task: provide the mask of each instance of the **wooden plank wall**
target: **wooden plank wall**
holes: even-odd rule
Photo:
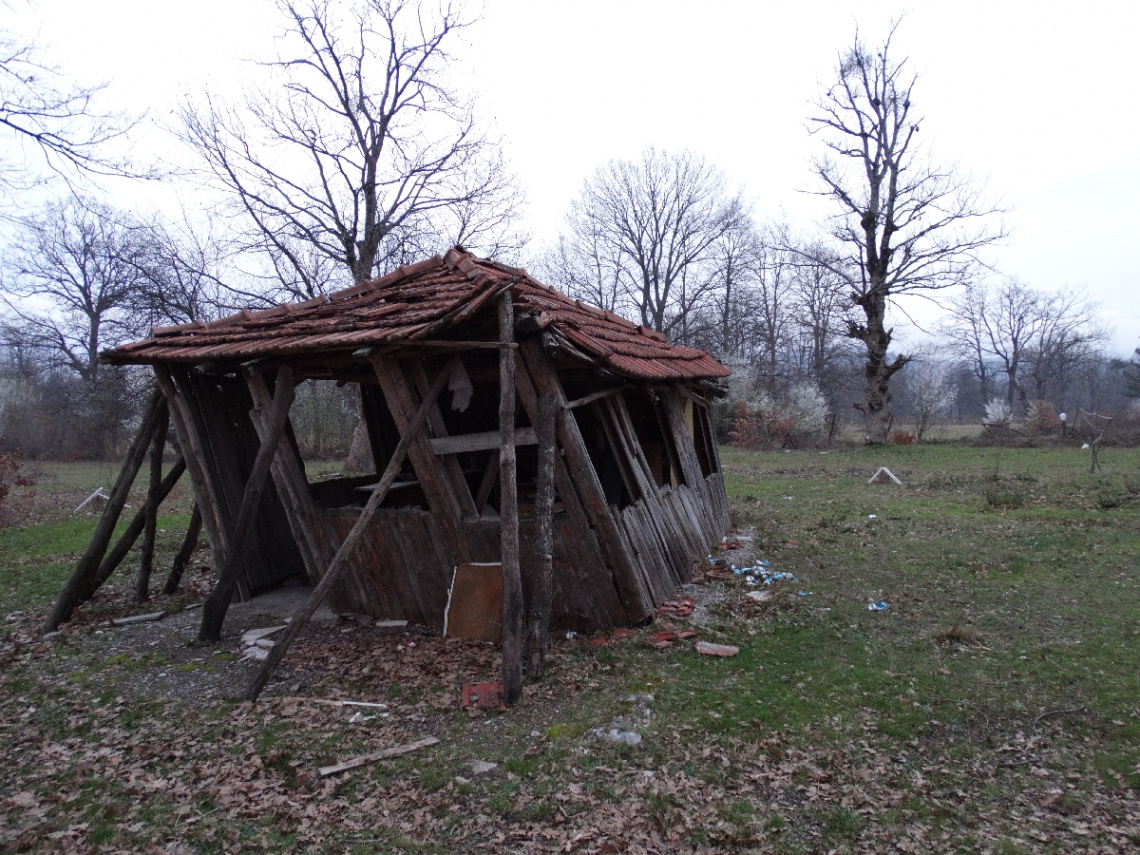
[[[202,447],[201,469],[220,516],[219,522],[228,534],[237,517],[244,494],[244,488],[260,443],[249,416],[252,400],[244,382],[240,378],[197,377],[181,369],[172,369],[171,374],[189,416],[194,422]],[[304,573],[304,566],[276,489],[268,484],[245,554],[239,589],[241,599],[248,599],[252,591],[273,586],[281,580]],[[208,527],[208,537],[214,532]]]
[[[402,619],[441,629],[455,560],[442,545],[444,539],[433,514],[417,508],[378,511],[370,524],[350,568],[329,596],[333,611],[362,613],[383,619]],[[614,593],[613,582],[596,539],[582,538],[566,513],[554,516],[554,591],[551,629],[604,630],[628,623],[628,617]],[[497,520],[464,520],[464,533],[473,561],[492,562],[500,560],[499,527]],[[343,541],[359,514],[358,508],[318,509],[331,542]],[[533,518],[521,517],[520,522],[520,557],[524,571],[537,566]]]

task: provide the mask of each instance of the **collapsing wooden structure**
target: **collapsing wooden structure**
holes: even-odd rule
[[[552,627],[588,631],[646,621],[727,529],[728,511],[708,403],[728,371],[703,351],[670,345],[662,335],[549,289],[518,269],[478,258],[459,248],[355,287],[295,304],[154,330],[151,338],[103,353],[106,362],[152,365],[170,412],[221,580],[218,597],[245,596],[298,577],[316,585],[334,562],[345,565],[327,590],[334,609],[442,627],[456,564],[501,561],[501,526],[508,514],[519,526],[519,563],[525,576],[541,565],[538,506],[540,406],[553,400],[552,612]],[[295,385],[310,379],[357,385],[376,473],[309,483],[287,419]],[[499,477],[503,438],[511,434],[516,472],[511,485]],[[513,355],[513,376],[502,375],[504,347]],[[500,424],[504,393],[508,423],[513,399],[514,424]],[[351,556],[337,555],[351,534]],[[504,340],[503,309],[510,321]]]

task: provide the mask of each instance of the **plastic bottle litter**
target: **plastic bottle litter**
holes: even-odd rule
[[[797,594],[798,596],[803,597],[811,596],[814,592],[806,591],[798,591]]]
[[[867,608],[872,611],[885,611],[888,607],[888,603],[884,601],[880,601],[876,603],[870,603]]]
[[[566,640],[572,640],[577,638],[577,633],[573,631],[568,631],[566,634]]]
[[[878,518],[878,514],[869,514],[867,519],[873,520]]]

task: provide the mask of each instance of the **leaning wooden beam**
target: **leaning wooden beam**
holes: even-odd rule
[[[353,552],[399,472],[408,449],[423,427],[432,406],[452,372],[449,366],[442,370],[403,433],[381,477],[356,521],[304,605],[294,616],[286,631],[270,650],[259,671],[241,697],[242,701],[255,701],[286,652],[348,565]]]
[[[563,411],[557,418],[557,433],[558,443],[582,500],[583,508],[613,570],[615,581],[630,622],[640,623],[652,615],[654,606],[651,596],[640,577],[628,544],[611,513],[585,444],[572,413],[565,411],[565,398],[557,375],[537,337],[521,342],[520,352],[536,391],[540,394],[553,393]]]
[[[225,565],[219,570],[217,583],[203,605],[203,614],[198,639],[204,642],[213,642],[219,639],[227,610],[233,597],[246,543],[252,531],[273,459],[283,436],[294,394],[292,366],[287,363],[278,368],[272,411],[268,417],[270,428],[268,437],[261,443],[244,491],[240,511],[233,532]]]
[[[60,593],[55,605],[44,626],[44,632],[55,631],[61,624],[69,619],[80,600],[80,594],[89,582],[89,577],[97,572],[121,513],[131,486],[138,472],[146,453],[147,447],[157,428],[162,394],[156,389],[148,402],[140,429],[134,440],[91,541],[68,581]]]
[[[158,494],[162,480],[162,462],[169,426],[169,403],[163,398],[158,425],[151,448],[150,463],[150,485],[144,510],[145,514],[144,538],[141,550],[139,571],[136,583],[135,600],[140,603],[149,600],[149,581],[151,576],[157,527]]]
[[[102,586],[127,555],[144,528],[146,517],[146,507],[138,511],[126,530],[108,553],[100,565],[98,572],[89,581],[89,585],[83,590],[81,600],[86,602]],[[161,504],[180,478],[186,467],[184,459],[180,458],[171,469],[161,483],[156,495],[157,506]]]
[[[216,570],[224,565],[229,535],[228,526],[222,518],[214,486],[205,467],[205,451],[185,396],[185,387],[178,384],[170,367],[163,364],[155,364],[154,369],[157,382],[167,399],[180,446],[183,450],[194,491],[196,502],[202,513],[202,520],[210,547],[213,565]]]
[[[197,546],[203,519],[200,506],[196,501],[193,506],[190,523],[162,590],[165,595],[173,595],[179,587],[184,570]]]
[[[508,704],[515,703],[522,695],[522,656],[525,607],[519,561],[517,484],[514,427],[516,411],[515,376],[515,352],[510,346],[514,339],[512,293],[509,289],[499,298],[498,317],[501,348],[499,358],[500,401],[499,412],[500,444],[500,539],[502,570],[502,676],[503,700]]]
[[[538,565],[529,575],[529,606],[526,659],[528,664],[528,674],[531,679],[538,679],[543,676],[553,592],[553,523],[555,444],[555,397],[548,393],[540,399],[537,432],[539,441],[535,509],[535,536]]]

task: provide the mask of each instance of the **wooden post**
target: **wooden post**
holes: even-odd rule
[[[81,601],[80,596],[85,587],[90,583],[89,577],[97,572],[115,528],[132,484],[140,468],[149,443],[157,427],[162,394],[156,389],[148,402],[140,429],[133,442],[107,503],[106,507],[87,548],[61,592],[44,628],[45,632],[55,631],[63,622],[69,619],[75,608]]]
[[[539,453],[535,505],[535,536],[538,565],[529,576],[529,619],[526,656],[531,680],[543,677],[546,643],[548,639],[553,587],[553,523],[556,401],[553,394],[545,394],[540,400],[538,422],[536,426]]]
[[[502,681],[504,702],[511,705],[522,695],[522,652],[525,608],[519,562],[517,485],[514,425],[516,409],[515,380],[515,366],[512,291],[507,289],[499,298],[498,313],[500,341],[499,370],[500,388],[499,423],[500,433],[500,535],[503,589],[502,612]]]
[[[146,511],[145,507],[138,511],[126,530],[108,553],[100,565],[98,571],[93,577],[89,577],[89,584],[82,592],[80,602],[89,600],[110,576],[128,554],[145,525]],[[161,504],[185,471],[185,461],[180,458],[160,484],[156,497],[157,505]]]
[[[159,420],[152,445],[150,459],[150,485],[144,510],[145,514],[144,535],[141,551],[139,571],[136,583],[135,599],[139,604],[149,600],[149,584],[152,568],[157,526],[158,495],[162,480],[162,462],[169,426],[169,407],[165,397],[161,404]]]
[[[172,595],[177,591],[184,571],[192,555],[196,548],[202,525],[202,513],[199,505],[196,501],[193,506],[191,518],[185,537],[175,558],[163,589],[164,595]]]
[[[400,471],[405,454],[423,426],[432,405],[449,378],[450,370],[449,365],[439,375],[405,430],[390,459],[380,480],[370,495],[364,508],[303,607],[294,616],[284,634],[273,646],[258,673],[241,697],[241,701],[255,701],[288,649],[344,570],[348,565],[348,561],[372,518]]]
[[[157,381],[168,401],[171,416],[193,485],[196,501],[202,513],[203,523],[211,549],[213,567],[217,570],[224,566],[229,534],[228,528],[221,516],[218,500],[206,466],[205,452],[202,439],[198,434],[196,423],[192,417],[184,386],[178,382],[172,369],[168,365],[156,364],[154,368]]]
[[[218,580],[213,590],[203,605],[203,616],[198,638],[203,642],[213,642],[219,639],[227,610],[232,599],[245,547],[257,515],[272,461],[285,431],[285,427],[294,394],[292,366],[286,363],[278,368],[272,411],[269,416],[270,430],[268,437],[262,442],[244,491],[242,502],[224,566],[219,569]]]

